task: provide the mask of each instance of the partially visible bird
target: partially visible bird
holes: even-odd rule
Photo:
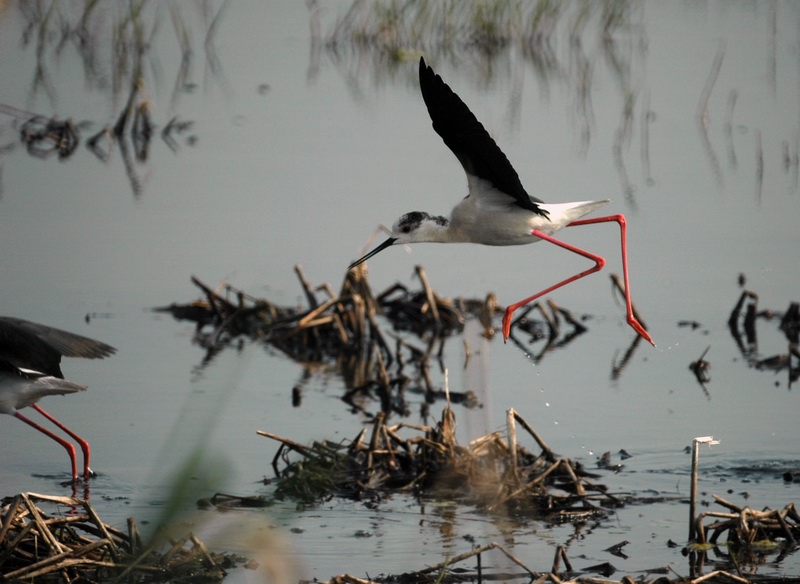
[[[60,365],[61,357],[103,358],[116,352],[115,348],[101,342],[69,332],[17,318],[0,316],[0,413],[12,415],[56,441],[66,449],[70,457],[73,481],[78,478],[75,448],[71,443],[23,415],[19,410],[28,407],[33,408],[78,442],[84,454],[84,477],[88,479],[93,473],[90,468],[90,444],[36,404],[42,398],[49,395],[64,395],[86,390],[86,386],[64,380]]]
[[[634,316],[630,297],[627,260],[626,223],[624,216],[619,214],[589,219],[580,218],[607,204],[608,200],[549,204],[529,195],[522,186],[518,175],[505,155],[467,106],[421,57],[419,67],[420,89],[434,128],[462,165],[467,177],[469,194],[454,207],[449,218],[416,211],[404,214],[393,225],[390,238],[350,265],[350,270],[391,245],[425,242],[453,243],[466,242],[497,246],[520,245],[545,240],[594,261],[594,266],[507,307],[503,319],[503,336],[506,341],[510,333],[512,315],[515,310],[560,287],[602,269],[605,264],[604,258],[553,238],[551,234],[565,227],[613,221],[620,225],[625,302],[628,324],[642,337],[654,345],[652,338]]]

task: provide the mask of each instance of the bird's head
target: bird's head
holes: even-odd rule
[[[404,214],[393,224],[389,238],[364,256],[350,265],[348,269],[352,269],[375,255],[381,251],[395,244],[402,244],[443,241],[443,235],[446,231],[449,223],[447,218],[440,216],[433,216],[424,212],[415,211]]]
[[[403,215],[393,224],[391,234],[398,244],[441,241],[441,233],[447,229],[449,222],[447,218],[440,216],[433,216],[427,213],[418,211],[413,211]]]

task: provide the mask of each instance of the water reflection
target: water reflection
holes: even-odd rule
[[[800,303],[792,301],[786,311],[782,312],[771,309],[758,310],[759,294],[745,289],[741,294],[730,315],[728,323],[730,333],[746,363],[757,370],[777,372],[787,369],[787,387],[791,388],[792,384],[800,378],[800,349],[798,349],[798,336],[800,332]],[[788,353],[764,357],[759,353],[757,337],[757,323],[759,319],[767,321],[779,320],[778,328],[785,336],[788,342]]]
[[[441,2],[417,2],[401,8],[391,2],[367,3],[357,0],[324,31],[318,2],[309,2],[312,39],[309,76],[312,80],[318,75],[323,54],[341,72],[356,95],[363,93],[362,85],[379,87],[401,75],[406,76],[406,83],[413,86],[417,80],[408,75],[407,60],[417,60],[421,54],[438,69],[444,61],[450,69],[465,71],[478,87],[510,87],[507,122],[510,129],[520,126],[526,72],[531,71],[542,94],[547,98],[557,91],[569,96],[582,156],[588,152],[596,125],[593,103],[594,83],[608,75],[617,86],[619,120],[612,149],[621,186],[629,205],[634,209],[636,188],[627,171],[637,105],[642,94],[647,43],[642,2],[527,2],[479,3],[451,1]],[[649,167],[649,142],[643,129],[644,142],[641,152],[643,163]],[[653,119],[646,101],[642,116],[644,129]]]
[[[24,0],[15,4],[23,18],[21,41],[22,51],[34,50],[35,65],[27,100],[33,103],[41,94],[46,97],[54,111],[60,110],[58,82],[50,67],[76,54],[81,61],[85,91],[107,95],[109,103],[125,105],[117,108],[115,123],[108,125],[96,120],[76,122],[70,117],[58,120],[48,114],[28,112],[18,109],[18,104],[0,104],[0,111],[20,121],[20,140],[30,155],[44,159],[56,153],[61,161],[70,158],[80,145],[82,132],[90,131],[84,143],[100,162],[108,164],[115,149],[119,150],[132,193],[138,197],[143,191],[141,166],[146,166],[156,128],[151,112],[152,104],[151,89],[162,84],[172,73],[170,107],[173,112],[179,108],[181,95],[193,91],[189,79],[196,60],[198,36],[202,37],[202,48],[210,78],[225,86],[223,69],[215,47],[216,35],[228,2],[222,3],[216,11],[211,11],[211,4],[139,5],[135,7],[120,3],[112,3],[100,8],[97,2],[86,3],[75,12],[76,5],[53,1],[47,8],[40,2]],[[174,114],[164,124],[160,133],[163,142],[174,152],[178,152],[180,139],[190,146],[197,139],[190,133],[193,123]],[[172,71],[165,70],[160,60],[161,44],[177,40],[181,55],[178,67]],[[165,39],[162,25],[165,10],[169,12],[174,38]]]
[[[118,147],[132,193],[137,197],[142,194],[143,186],[139,166],[146,166],[156,127],[151,117],[149,99],[144,94],[142,83],[136,82],[133,86],[127,102],[114,125],[106,125],[97,130],[93,130],[94,122],[84,121],[77,125],[71,118],[60,120],[24,112],[0,103],[0,111],[24,121],[20,125],[20,140],[30,156],[44,159],[56,154],[60,161],[67,161],[80,146],[82,129],[95,132],[85,139],[85,146],[100,162],[107,164],[111,162],[113,152]],[[181,120],[175,115],[161,130],[160,135],[164,143],[176,154],[179,148],[177,138],[191,130],[194,122]],[[195,138],[191,135],[186,138],[186,145],[192,145]]]
[[[101,5],[93,1],[82,5],[63,2],[53,2],[46,6],[36,0],[21,0],[14,5],[23,17],[21,41],[23,50],[34,50],[36,55],[35,68],[30,87],[30,98],[42,92],[47,96],[54,108],[59,108],[57,83],[50,69],[53,61],[57,63],[71,50],[78,55],[83,66],[84,80],[89,91],[108,93],[113,102],[121,102],[130,92],[130,88],[144,79],[152,81],[172,81],[171,105],[174,110],[187,88],[198,53],[204,54],[211,80],[224,84],[223,70],[216,48],[216,37],[229,2],[223,2],[215,9],[213,3],[147,4],[108,3]],[[177,42],[180,54],[179,66],[173,71],[165,71],[160,58],[163,42]],[[172,38],[165,39],[164,23],[166,15],[171,23]]]
[[[585,333],[589,329],[579,320],[585,320],[586,317],[575,317],[572,312],[559,306],[550,299],[545,302],[537,301],[523,310],[512,323],[512,332],[509,338],[512,342],[525,351],[530,351],[517,338],[515,331],[519,330],[529,335],[529,344],[540,340],[544,340],[544,346],[535,353],[531,353],[530,357],[534,363],[539,363],[549,351],[565,347],[577,337]],[[543,320],[537,320],[528,316],[535,310],[541,314]],[[571,328],[562,325],[562,319]]]
[[[643,2],[512,2],[489,6],[482,3],[418,2],[401,9],[392,3],[353,2],[335,21],[326,23],[318,1],[308,2],[310,34],[309,79],[318,78],[323,56],[341,72],[356,96],[364,95],[364,87],[382,86],[402,75],[410,86],[416,82],[406,63],[424,52],[432,63],[446,62],[450,69],[465,70],[479,87],[510,87],[507,120],[510,129],[520,126],[526,72],[531,71],[543,96],[551,96],[554,84],[573,100],[571,110],[582,156],[588,152],[597,123],[592,102],[596,84],[608,77],[616,84],[618,120],[611,151],[621,187],[630,208],[635,209],[638,186],[629,171],[633,137],[639,125],[640,158],[644,185],[653,183],[649,126],[656,120],[645,78],[648,45]],[[72,51],[80,58],[87,91],[108,93],[111,103],[126,103],[117,112],[118,123],[94,130],[86,145],[101,161],[108,162],[114,142],[118,142],[132,192],[139,196],[143,185],[122,134],[129,119],[133,154],[139,163],[145,163],[155,124],[150,118],[150,91],[165,84],[170,86],[169,110],[179,110],[182,96],[196,90],[191,77],[202,53],[208,82],[231,92],[216,45],[229,2],[172,5],[144,4],[135,9],[114,3],[101,10],[92,2],[79,9],[55,1],[47,10],[40,2],[25,0],[16,4],[23,18],[22,49],[33,51],[36,58],[28,95],[30,101],[43,94],[57,111],[59,90],[52,67]],[[89,123],[51,119],[46,112],[25,112],[16,104],[0,104],[0,111],[23,120],[22,140],[31,155],[69,157],[77,146],[80,127]],[[722,69],[727,48],[721,41],[704,86],[699,88],[696,121],[701,143],[719,188],[725,188],[725,174],[711,132],[713,120],[709,104]],[[739,163],[734,142],[734,116],[739,90],[730,87],[723,127],[729,169],[736,170]],[[173,113],[164,123],[160,137],[175,152],[180,136],[190,145],[197,138],[189,133],[192,124]],[[786,170],[792,173],[795,190],[799,181],[797,135],[782,139],[782,161]],[[762,130],[754,127],[756,158],[755,191],[757,200],[762,198],[765,159]],[[774,92],[778,90],[776,26],[769,33],[771,51],[766,81]],[[173,70],[164,67],[159,57],[162,44],[177,42],[181,59]],[[770,18],[777,23],[779,9],[771,4]],[[163,23],[168,17],[172,34]]]

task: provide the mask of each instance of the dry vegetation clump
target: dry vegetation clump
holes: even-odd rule
[[[772,552],[788,553],[795,550],[800,536],[800,517],[794,503],[790,503],[780,510],[766,508],[759,510],[741,507],[714,494],[714,500],[728,511],[708,511],[700,513],[695,520],[696,549],[705,549],[708,545],[715,546],[724,535],[730,552],[737,554],[741,564],[757,564],[757,557]],[[713,522],[707,524],[708,519]]]
[[[134,519],[129,519],[127,534],[102,522],[88,501],[70,497],[41,495],[33,493],[23,493],[4,499],[0,511],[0,581],[70,582],[75,581],[101,581],[115,579],[130,581],[221,581],[226,574],[225,569],[233,567],[234,561],[229,557],[209,552],[200,540],[191,532],[177,539],[163,537],[163,545],[143,544]]]
[[[558,458],[519,414],[512,409],[508,412],[506,437],[495,431],[463,445],[458,444],[455,435],[455,415],[448,405],[443,411],[441,421],[434,426],[401,423],[388,426],[384,414],[379,414],[369,428],[364,428],[350,443],[317,442],[308,447],[264,431],[258,433],[282,443],[272,462],[276,477],[276,496],[313,503],[335,496],[361,500],[379,499],[394,492],[407,492],[416,496],[455,498],[490,511],[541,517],[553,522],[582,520],[607,514],[605,509],[621,506],[623,501],[606,492],[606,487],[590,482],[588,473],[572,461]],[[521,425],[539,446],[537,455],[517,443],[517,425]],[[300,459],[290,460],[289,452],[299,453]],[[402,438],[400,433],[411,430],[412,437]]]
[[[227,284],[214,290],[196,278],[191,280],[203,293],[205,299],[187,304],[172,304],[155,310],[172,313],[173,317],[196,322],[198,331],[197,338],[203,346],[221,348],[237,337],[244,336],[264,341],[300,361],[336,359],[342,354],[358,353],[368,359],[371,352],[379,351],[387,361],[397,357],[376,319],[381,314],[398,330],[409,330],[426,339],[446,337],[463,330],[465,310],[481,311],[484,307],[482,303],[454,301],[443,299],[431,289],[423,268],[418,266],[415,271],[422,287],[416,292],[396,283],[378,296],[373,293],[363,267],[348,271],[338,295],[329,284],[314,287],[305,277],[300,266],[294,266],[306,299],[306,308],[279,306],[266,299],[256,297]],[[492,303],[489,309],[491,317],[498,308]]]
[[[427,404],[443,396],[430,379],[431,360],[441,357],[446,339],[462,330],[466,315],[474,314],[483,325],[486,336],[493,335],[492,319],[498,309],[492,294],[484,301],[443,299],[432,290],[422,267],[415,269],[422,288],[414,292],[396,283],[378,296],[372,292],[363,267],[348,271],[338,295],[329,284],[314,287],[305,277],[300,267],[296,265],[295,270],[301,284],[306,302],[304,307],[280,306],[264,298],[259,298],[226,284],[215,290],[193,277],[192,282],[202,291],[204,299],[187,304],[172,304],[155,310],[172,314],[175,318],[196,322],[194,341],[207,350],[202,367],[209,365],[219,352],[246,339],[262,343],[266,348],[278,350],[298,363],[314,367],[321,364],[334,368],[344,379],[347,391],[343,399],[358,410],[361,395],[381,399],[383,412],[407,415],[408,409],[404,396],[407,387],[424,395]],[[452,393],[453,403],[475,404],[471,395]],[[423,344],[402,337],[396,331],[412,331]],[[393,330],[387,331],[387,322]]]
[[[443,390],[434,386],[430,377],[431,363],[441,359],[447,341],[462,332],[467,317],[479,323],[483,337],[493,338],[495,317],[504,311],[491,292],[483,299],[444,299],[433,290],[422,267],[415,269],[420,288],[413,290],[397,282],[379,294],[373,293],[364,265],[347,271],[340,290],[336,294],[330,284],[314,285],[307,280],[300,266],[294,266],[306,301],[303,306],[282,306],[226,284],[213,288],[193,277],[192,281],[201,291],[204,298],[188,303],[176,303],[153,309],[196,324],[194,342],[207,351],[200,369],[208,366],[225,347],[236,347],[246,340],[256,341],[309,368],[330,367],[343,377],[347,390],[343,399],[355,409],[362,409],[360,397],[380,398],[384,413],[409,414],[404,395],[407,389],[423,394],[427,405],[444,397]],[[587,329],[569,311],[548,301],[531,305],[513,321],[510,341],[522,346],[513,334],[516,329],[530,336],[532,343],[543,339],[543,347],[530,358],[537,363],[548,351],[564,346]],[[450,402],[474,406],[476,401],[470,393],[450,392]],[[538,310],[542,318],[534,320],[532,313]]]

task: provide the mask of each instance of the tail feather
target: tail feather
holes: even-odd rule
[[[565,203],[551,203],[541,204],[540,206],[549,212],[550,223],[543,224],[541,230],[547,234],[551,234],[558,230],[606,205],[610,200],[585,201]]]
[[[88,386],[76,383],[64,379],[48,376],[37,379],[35,385],[40,392],[44,392],[43,395],[64,395],[88,390]]]
[[[65,395],[87,390],[87,386],[79,384],[53,376],[43,375],[34,371],[20,369],[17,374],[10,374],[6,372],[0,372],[0,413],[13,414],[15,411],[32,405],[44,397],[52,395]]]

